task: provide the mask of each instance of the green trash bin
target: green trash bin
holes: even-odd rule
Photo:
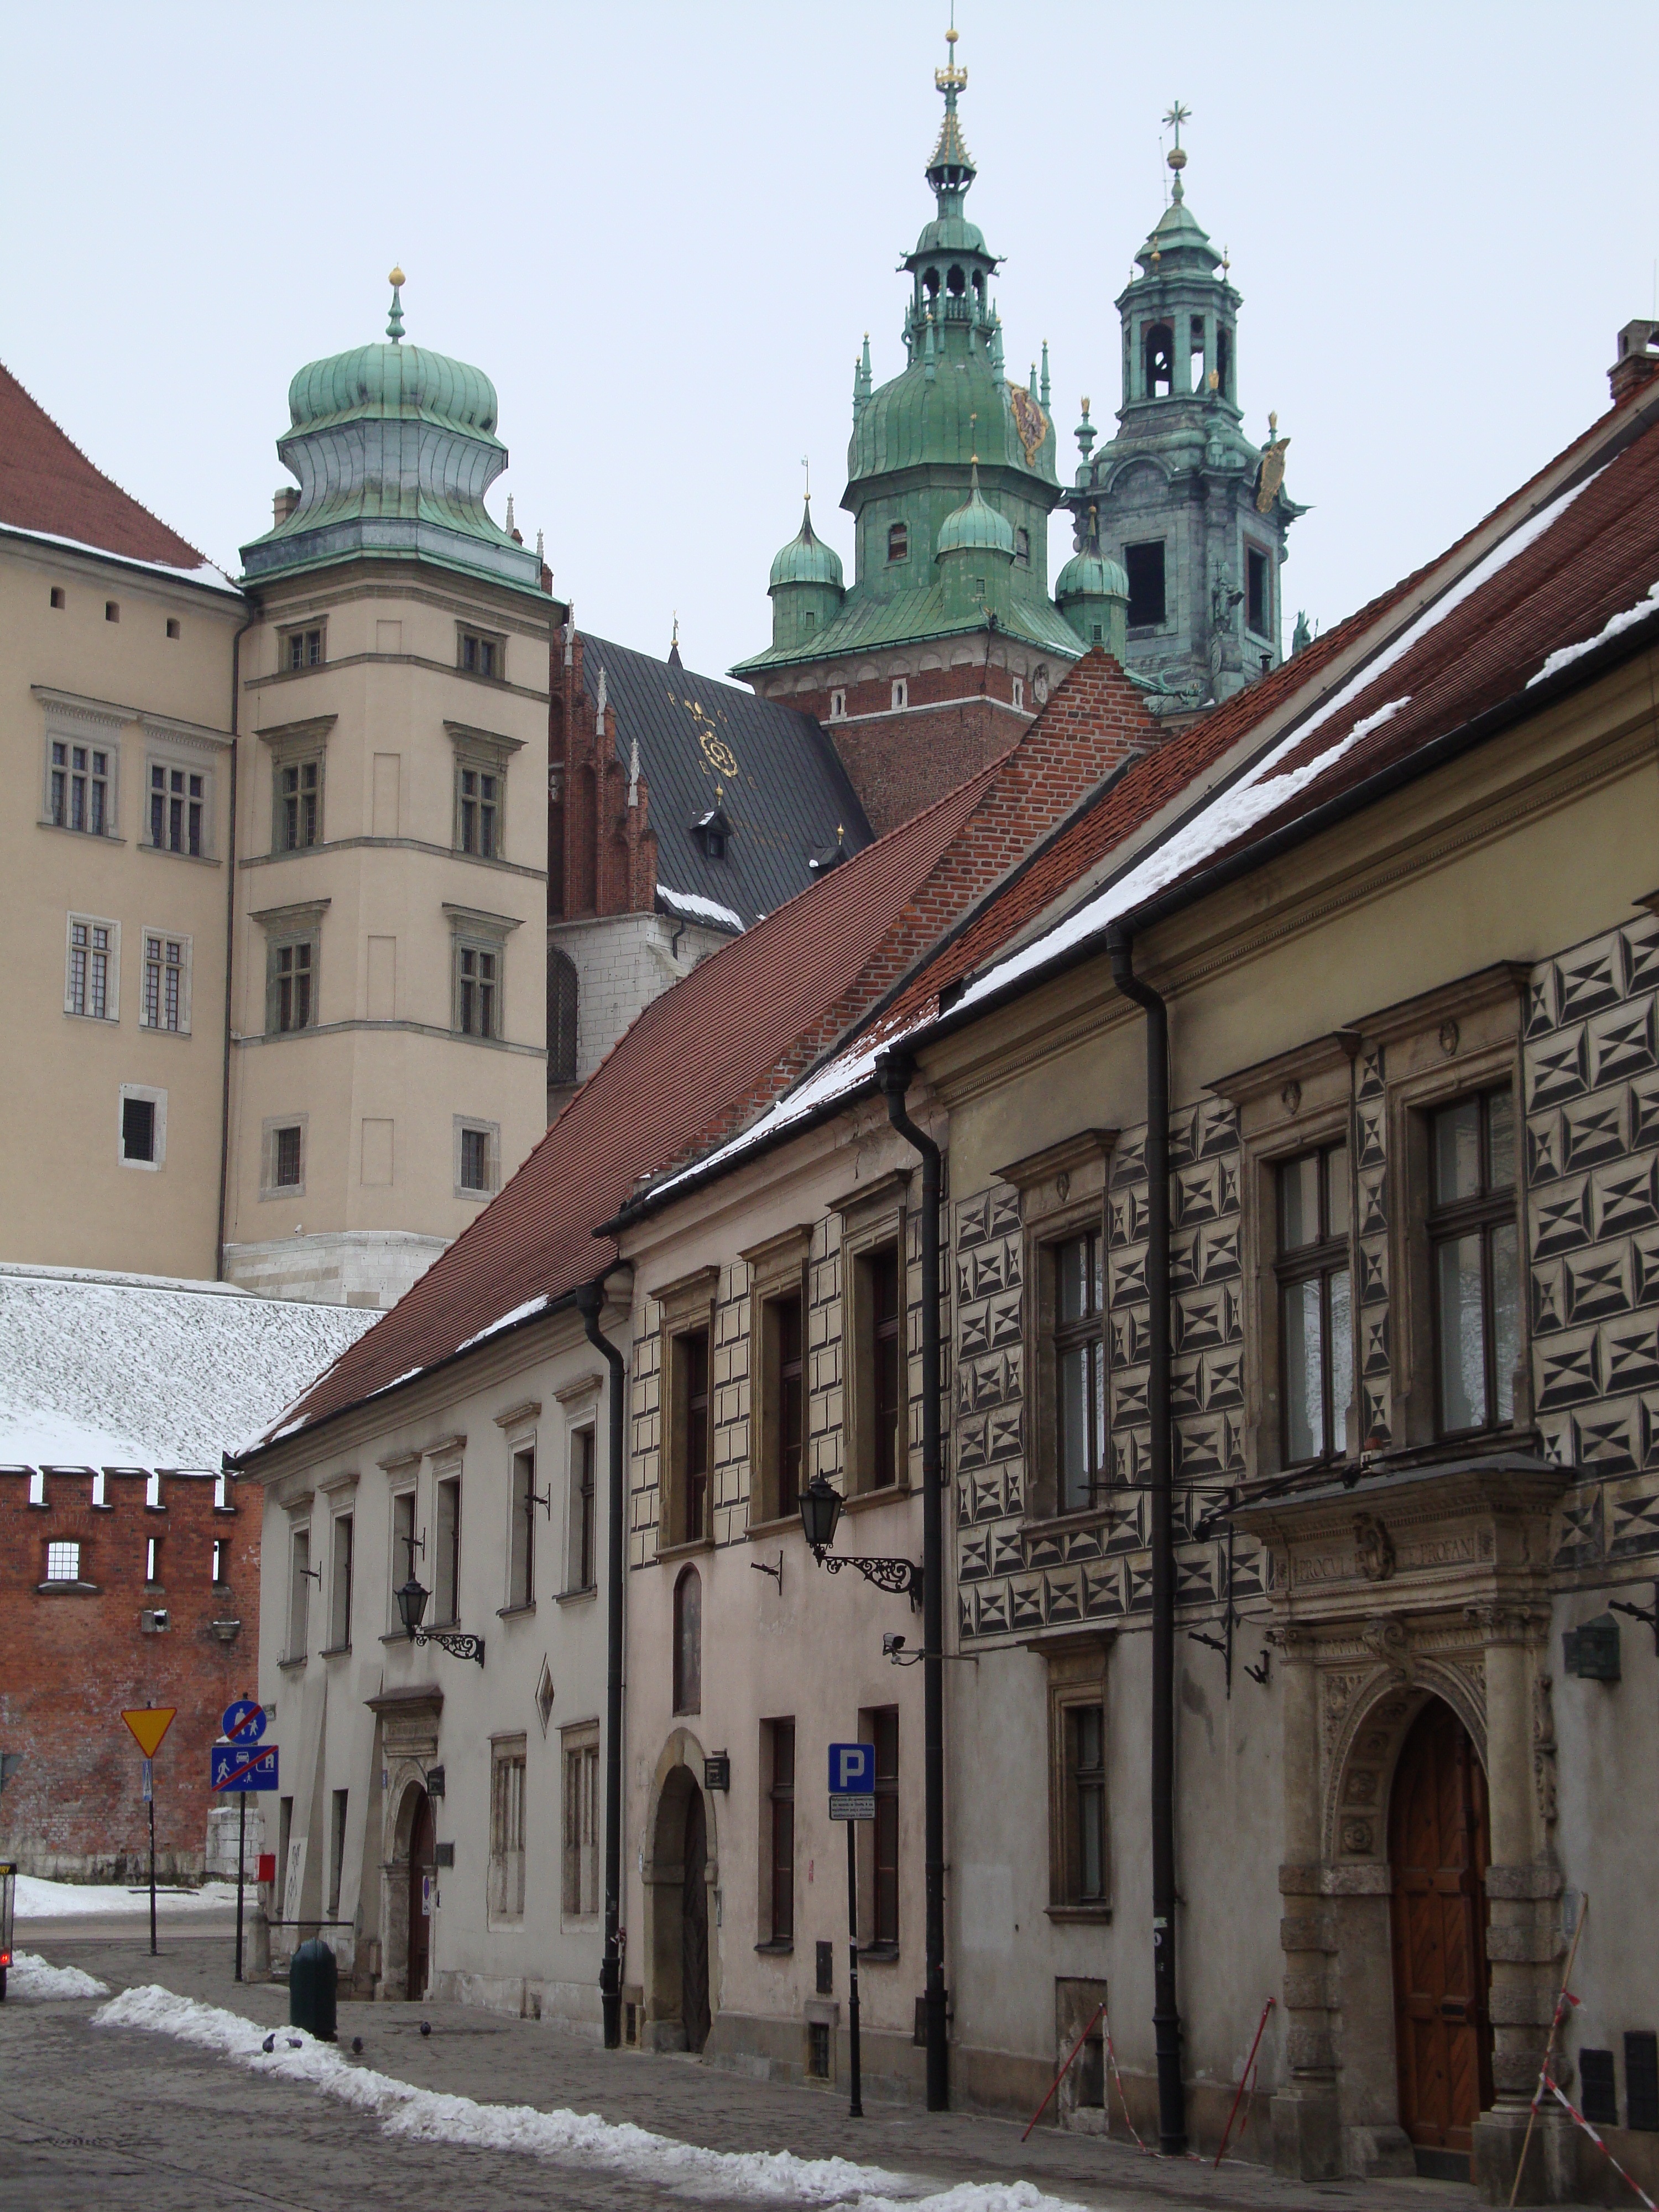
[[[292,1957],[289,1972],[290,2025],[307,2030],[319,2040],[334,2041],[337,2031],[337,1964],[331,1946],[317,1936],[298,1947]]]

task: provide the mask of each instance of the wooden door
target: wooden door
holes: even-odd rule
[[[1437,1700],[1426,1706],[1407,1736],[1393,1786],[1389,1814],[1394,1978],[1401,2122],[1418,2151],[1419,2171],[1439,2178],[1467,2178],[1474,2121],[1492,2101],[1485,1883],[1489,1839],[1484,1774],[1468,1733],[1449,1707]]]
[[[702,1791],[693,1784],[690,1788],[685,1812],[682,1902],[682,2016],[689,2051],[701,2051],[710,2027],[706,1825],[704,1803]]]
[[[429,1971],[431,1929],[430,1899],[435,1858],[432,1802],[425,1791],[420,1790],[411,1827],[409,1868],[407,1998],[414,2002],[426,1992]]]

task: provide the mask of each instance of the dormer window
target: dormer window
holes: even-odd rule
[[[693,824],[693,830],[701,843],[705,857],[714,861],[723,861],[726,857],[728,842],[731,836],[731,825],[721,807],[718,805],[698,818]]]
[[[907,560],[908,552],[908,524],[901,521],[890,526],[887,537],[887,558],[890,564]]]

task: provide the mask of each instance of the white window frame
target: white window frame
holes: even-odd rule
[[[64,1014],[73,1018],[101,1023],[119,1023],[120,946],[121,925],[118,920],[70,910],[67,916],[64,947]],[[75,1006],[73,981],[74,931],[77,926],[109,931],[110,936],[106,955],[107,960],[105,1011],[98,1015]],[[89,963],[94,950],[89,944],[86,949]]]
[[[847,714],[847,695],[844,689],[837,689],[831,691],[829,718],[833,720],[845,719]]]
[[[193,937],[186,933],[144,924],[140,930],[141,949],[138,1013],[139,1026],[155,1034],[187,1037],[191,1035],[193,963]],[[180,948],[179,1020],[176,1027],[149,1020],[149,946],[153,941],[178,945]],[[164,957],[161,966],[163,977],[167,965]]]
[[[165,1164],[166,1153],[167,1091],[142,1085],[121,1084],[118,1091],[116,1133],[117,1161],[122,1167],[151,1172],[159,1171]],[[129,1100],[151,1103],[154,1109],[152,1159],[145,1160],[129,1158],[125,1152],[125,1106]]]
[[[82,1579],[81,1557],[82,1547],[80,1540],[52,1540],[47,1543],[45,1581],[50,1583],[74,1586]],[[75,1571],[72,1575],[54,1574],[52,1571],[54,1553],[74,1553],[73,1564]]]
[[[1024,705],[1024,683],[1022,678],[1016,677],[1012,679],[1012,703],[1015,708],[1023,711]]]
[[[900,677],[891,679],[890,711],[901,711],[908,708],[908,678]]]
[[[457,1115],[453,1117],[453,1195],[459,1200],[487,1202],[499,1190],[501,1180],[501,1125],[473,1116]],[[463,1138],[468,1133],[482,1134],[485,1139],[487,1184],[481,1188],[466,1184],[462,1178],[465,1148]]]

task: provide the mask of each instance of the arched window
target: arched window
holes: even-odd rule
[[[952,264],[949,270],[947,280],[948,293],[953,297],[962,297],[966,289],[966,272],[960,264]]]
[[[1169,324],[1160,322],[1147,327],[1144,339],[1145,386],[1147,398],[1169,396],[1173,389],[1174,334]]]
[[[548,1085],[568,1085],[576,1081],[577,1049],[578,981],[574,966],[563,952],[555,948],[549,952],[547,975],[547,1013]]]
[[[673,1708],[676,1714],[699,1713],[701,1707],[701,1578],[695,1565],[686,1565],[675,1583],[673,1599]]]
[[[940,284],[940,276],[938,268],[929,268],[925,273],[922,280],[924,291],[927,299],[930,302],[937,297]]]

